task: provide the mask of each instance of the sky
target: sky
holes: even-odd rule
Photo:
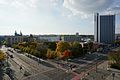
[[[94,34],[94,21],[93,23],[94,13],[96,13],[97,12],[101,14],[119,14],[120,12],[120,0],[0,0],[0,35],[14,35],[15,29],[19,34],[20,30],[24,35],[35,34],[74,34],[77,32],[82,35],[83,34]],[[117,15],[116,18],[116,33],[119,33],[120,31],[120,15]]]

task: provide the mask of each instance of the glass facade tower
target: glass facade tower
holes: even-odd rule
[[[97,12],[94,16],[94,41],[100,43],[110,44],[114,42],[115,40],[115,15],[99,15]]]

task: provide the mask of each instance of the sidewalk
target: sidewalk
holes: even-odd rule
[[[110,69],[112,73],[105,79],[108,80],[120,80],[120,70],[110,68]],[[113,73],[115,73],[115,76],[113,76]]]
[[[87,73],[86,76],[81,80],[120,80],[120,70],[110,68],[109,72],[107,69],[107,67],[108,61],[106,61],[101,64],[97,66],[97,73],[96,70],[90,71],[88,75]],[[115,73],[114,79],[113,77],[113,73]]]
[[[3,76],[3,80],[11,80],[9,76],[6,74]]]

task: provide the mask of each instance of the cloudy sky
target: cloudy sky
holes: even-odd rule
[[[79,32],[81,34],[93,34],[94,32],[94,26],[93,17],[94,13],[98,12],[101,14],[119,14],[120,12],[120,0],[0,0],[0,35],[10,35],[14,34],[14,31],[17,30],[17,32],[20,32],[20,29],[23,33],[24,34],[74,34],[77,32]],[[119,16],[116,16],[116,33],[120,32],[120,21]]]

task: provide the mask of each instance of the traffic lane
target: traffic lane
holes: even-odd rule
[[[8,61],[10,64],[10,68],[14,71],[14,75],[16,79],[17,77],[17,80],[19,80],[24,77],[26,77],[24,75],[25,69],[24,68],[20,69],[20,65],[15,62],[14,60],[10,59]]]
[[[13,54],[14,56],[14,58],[12,58],[13,61],[19,65],[21,65],[21,62],[22,62],[22,64],[25,68],[26,67],[26,63],[25,66],[24,65],[24,63],[21,61],[20,62],[20,60],[17,56]],[[29,68],[29,72],[32,73],[33,73],[33,68],[31,72]],[[39,73],[37,71],[42,72],[44,70],[41,71],[37,70],[36,72]],[[38,65],[38,64],[37,63],[37,65]],[[35,71],[35,70],[34,69],[34,71]]]
[[[51,69],[51,68],[54,68],[55,67],[47,63],[47,62],[39,60],[39,61],[36,61],[24,55],[24,54],[20,54],[16,52],[13,53],[21,59],[27,63],[30,63],[33,64],[34,67],[36,67],[37,69],[39,69],[39,67],[43,68],[42,70],[45,69],[46,70],[46,69]],[[40,62],[41,64],[39,64]],[[39,64],[39,65],[38,64]]]
[[[52,69],[49,67],[47,67],[40,64],[38,62],[31,59],[22,54],[17,53],[13,53],[14,56],[19,58],[21,60],[27,64],[28,64],[32,67],[38,70],[44,71],[42,70]]]
[[[44,71],[48,70],[48,69],[52,69],[47,67],[48,69],[46,69],[46,66],[44,66],[37,63],[36,63],[36,65],[33,64],[29,64],[29,61],[33,63],[32,61],[34,61],[34,60],[31,61],[31,59],[21,54],[17,54],[17,53],[16,54],[14,53],[15,55],[14,56],[16,57],[17,55],[20,59],[22,58],[23,61],[32,66],[28,66],[34,68],[34,70],[30,71],[31,73],[35,73],[35,74]],[[13,58],[13,60],[18,61],[18,60],[15,60],[15,58]],[[30,60],[26,60],[26,58]],[[23,65],[24,67],[27,67]],[[25,57],[25,60],[24,57]],[[24,63],[21,63],[24,64]],[[33,66],[35,66],[33,67]],[[27,61],[27,62],[26,62]],[[35,62],[34,62],[35,63]],[[26,65],[26,64],[25,64]],[[38,67],[39,66],[39,67]],[[41,66],[42,66],[42,67]],[[30,70],[30,69],[29,70]]]
[[[12,59],[16,64],[20,66],[21,65],[22,65],[24,69],[25,69],[29,72],[33,74],[35,74],[37,70],[36,71],[33,67],[26,63],[17,56],[13,54],[11,55],[14,55],[14,58]]]

